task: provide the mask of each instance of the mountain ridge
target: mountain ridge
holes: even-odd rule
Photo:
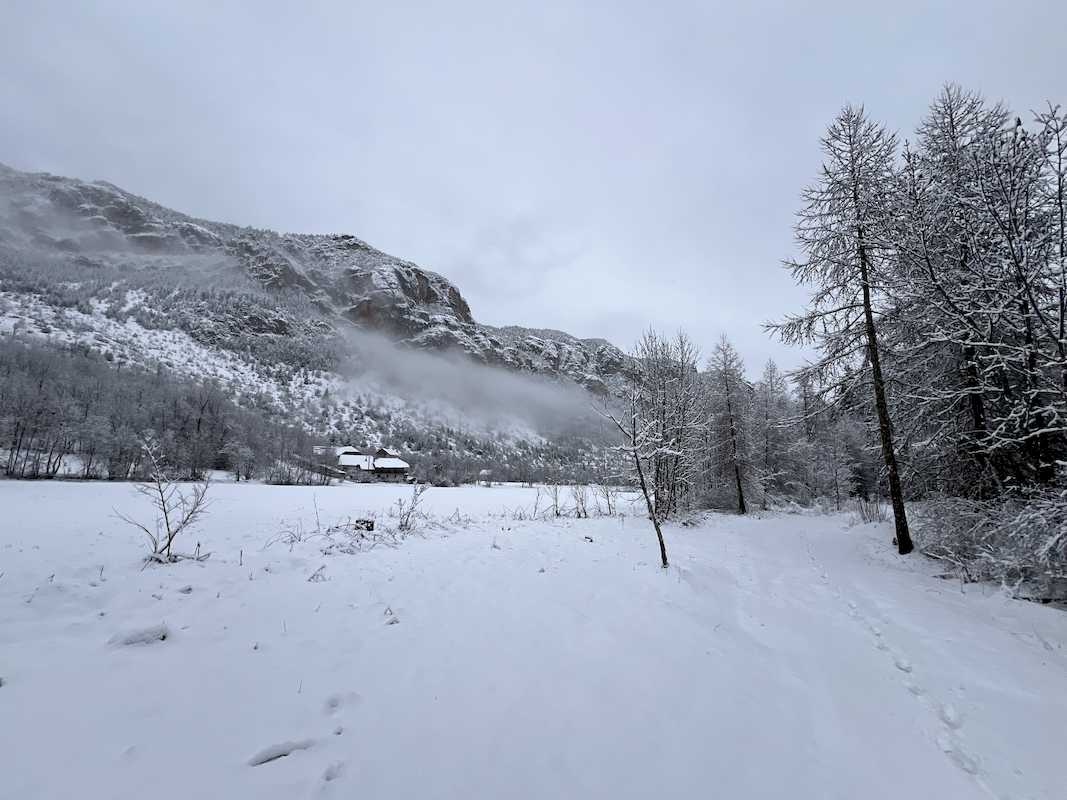
[[[606,396],[622,379],[628,359],[620,349],[603,339],[580,339],[561,331],[510,326],[496,327],[478,323],[458,287],[445,276],[383,252],[351,234],[287,234],[193,217],[131,193],[105,181],[85,181],[42,173],[25,173],[0,164],[0,247],[16,258],[74,262],[80,258],[88,265],[99,263],[128,271],[152,267],[174,280],[182,272],[223,283],[243,279],[275,296],[298,294],[318,312],[319,320],[301,320],[266,307],[238,319],[214,319],[210,309],[199,309],[206,325],[248,335],[271,333],[280,337],[318,325],[325,336],[343,336],[346,330],[374,332],[405,348],[440,353],[459,353],[479,363],[575,383],[595,395]]]

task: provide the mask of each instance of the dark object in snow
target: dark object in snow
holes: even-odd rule
[[[164,625],[158,625],[138,630],[124,633],[115,634],[109,641],[110,644],[115,644],[123,646],[143,644],[151,644],[166,640],[171,634],[170,630]]]
[[[593,538],[589,536],[584,536],[585,540],[591,543],[593,542]]]
[[[193,591],[193,587],[191,585],[180,588],[178,591],[183,594],[189,594]]]

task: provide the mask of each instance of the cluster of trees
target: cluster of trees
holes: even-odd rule
[[[694,509],[713,508],[742,512],[787,503],[809,504],[826,499],[839,509],[851,498],[874,501],[879,489],[877,465],[866,443],[872,422],[853,413],[841,414],[803,375],[795,386],[771,359],[758,380],[749,381],[743,360],[724,334],[703,363],[700,350],[684,331],[671,338],[650,330],[643,335],[632,352],[634,366],[623,408],[605,411],[622,437],[635,483],[646,484],[651,513],[659,522]]]
[[[238,396],[216,383],[177,378],[160,365],[150,371],[117,361],[86,346],[59,348],[50,343],[19,336],[0,338],[0,475],[18,478],[142,479],[152,470],[143,445],[150,439],[172,478],[198,480],[210,470],[228,470],[241,479],[261,479],[273,483],[323,483],[339,475],[331,458],[314,455],[315,444],[380,445],[402,450],[416,480],[437,485],[456,485],[475,481],[482,470],[489,470],[496,481],[592,483],[605,473],[616,475],[621,472],[611,451],[585,426],[574,425],[547,439],[524,440],[490,433],[474,434],[403,414],[391,419],[387,409],[366,407],[377,423],[373,439],[343,430],[314,432],[315,410],[285,409],[266,396],[246,391]]]
[[[891,498],[900,553],[913,549],[904,500],[927,499],[919,543],[927,553],[947,559],[972,575],[1067,586],[1067,119],[1057,106],[1038,114],[1030,131],[1007,108],[951,85],[933,102],[912,143],[904,145],[859,109],[846,106],[822,139],[825,160],[817,182],[804,192],[796,233],[805,258],[787,263],[797,280],[813,289],[806,311],[772,327],[786,343],[815,345],[819,357],[792,375],[795,392],[771,364],[755,384],[746,383],[740,360],[725,338],[719,342],[701,375],[694,348],[683,334],[671,342],[650,332],[636,347],[638,369],[620,429],[649,485],[650,511],[660,519],[694,502],[717,506],[730,496],[739,510],[777,496],[805,501],[820,496],[884,494]]]
[[[48,478],[60,475],[117,480],[142,479],[151,468],[143,444],[151,439],[172,478],[199,480],[211,469],[228,469],[241,479],[260,478],[277,483],[313,482],[325,479],[312,457],[315,440],[305,429],[284,424],[262,397],[246,396],[236,403],[216,384],[177,379],[161,369],[148,371],[115,364],[86,347],[60,349],[6,336],[0,340],[0,469],[5,477]]]
[[[827,157],[819,182],[805,193],[797,234],[808,259],[790,264],[797,278],[815,288],[809,310],[779,328],[786,340],[815,343],[822,357],[805,371],[835,400],[875,404],[901,551],[910,544],[904,497],[939,496],[920,535],[923,548],[971,573],[1015,582],[1038,581],[1054,592],[1067,592],[1067,482],[1064,467],[1067,462],[1067,118],[1056,105],[1035,116],[1033,131],[1001,104],[989,104],[976,94],[949,85],[934,102],[911,143],[899,149],[896,139],[859,109],[846,107],[829,129],[822,146]],[[966,516],[980,523],[960,525]]]

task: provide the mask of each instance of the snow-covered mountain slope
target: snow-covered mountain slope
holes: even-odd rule
[[[109,315],[102,302],[91,302],[85,310],[48,303],[38,295],[0,292],[0,337],[77,352],[93,349],[120,368],[131,366],[188,377],[219,387],[234,404],[260,409],[270,420],[299,425],[329,441],[399,447],[417,466],[416,475],[425,480],[433,463],[454,462],[452,480],[488,467],[499,477],[555,474],[564,463],[563,477],[590,477],[603,471],[601,443],[582,431],[582,415],[590,411],[581,396],[551,384],[540,384],[484,366],[448,362],[424,354],[396,352],[386,343],[369,343],[363,348],[367,368],[357,379],[327,370],[299,369],[206,344],[182,329],[146,327],[132,316]],[[132,291],[131,302],[140,302]]]
[[[335,443],[393,447],[404,451],[419,478],[445,482],[465,479],[487,468],[499,477],[581,479],[619,472],[605,445],[602,423],[589,408],[590,393],[602,397],[623,378],[627,358],[604,340],[581,341],[560,332],[478,326],[457,288],[443,277],[377,251],[352,236],[291,236],[193,219],[105,184],[23,173],[0,166],[0,335],[15,343],[98,354],[118,368],[128,366],[218,386],[234,401],[276,423],[298,426]]]
[[[83,284],[92,278],[112,280],[98,288],[104,299],[147,282],[150,290],[181,286],[189,297],[168,297],[166,291],[147,292],[143,306],[208,343],[240,349],[243,341],[259,336],[328,341],[352,329],[374,332],[411,349],[459,353],[481,363],[572,381],[597,395],[606,393],[625,367],[626,355],[604,340],[580,340],[563,333],[510,327],[499,329],[477,324],[458,288],[442,276],[382,252],[351,235],[283,235],[273,232],[196,219],[127,193],[110,184],[20,172],[0,165],[0,254],[32,265],[49,264],[48,274],[37,268],[30,283],[45,281],[64,265],[63,280]],[[23,292],[32,287],[24,283],[7,289]]]
[[[378,514],[411,494],[409,486],[349,485],[318,489],[218,483],[210,491],[217,501],[180,549],[212,551],[208,560],[142,568],[140,532],[114,518],[115,509],[150,522],[153,509],[129,484],[0,483],[0,798],[389,798],[744,798],[752,800],[1062,798],[1067,775],[1067,620],[1059,608],[1014,600],[1004,591],[939,579],[935,562],[894,555],[887,525],[851,525],[845,516],[708,517],[700,525],[665,527],[671,569],[659,569],[655,534],[642,515],[585,519],[531,518],[537,490],[514,487],[430,489],[422,500],[438,522],[394,546],[345,555],[317,531],[353,515]]]

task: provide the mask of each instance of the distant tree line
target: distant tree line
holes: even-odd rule
[[[312,454],[316,439],[303,428],[285,424],[263,398],[249,395],[236,402],[214,383],[177,379],[161,368],[152,371],[115,364],[84,345],[61,349],[10,336],[0,338],[0,469],[5,476],[23,478],[75,477],[116,480],[140,479],[150,465],[145,460],[143,443],[150,438],[158,448],[161,461],[175,478],[199,480],[211,470],[228,470],[241,479],[261,478],[276,483],[309,483],[324,480]]]
[[[150,438],[173,478],[198,480],[211,470],[227,470],[240,479],[284,483],[324,483],[341,476],[331,455],[315,455],[315,445],[384,446],[399,450],[410,464],[413,480],[445,486],[474,482],[487,469],[495,481],[568,483],[593,483],[606,474],[619,482],[622,469],[598,432],[576,421],[553,432],[551,438],[519,439],[486,432],[480,435],[402,415],[391,416],[380,408],[373,421],[378,434],[372,441],[359,434],[340,430],[314,432],[316,420],[298,410],[285,411],[271,398],[247,391],[235,397],[232,387],[176,377],[160,364],[151,370],[119,362],[85,345],[56,346],[52,343],[19,336],[0,336],[0,474],[16,478],[71,478],[125,480],[143,478],[149,468],[142,445]]]

